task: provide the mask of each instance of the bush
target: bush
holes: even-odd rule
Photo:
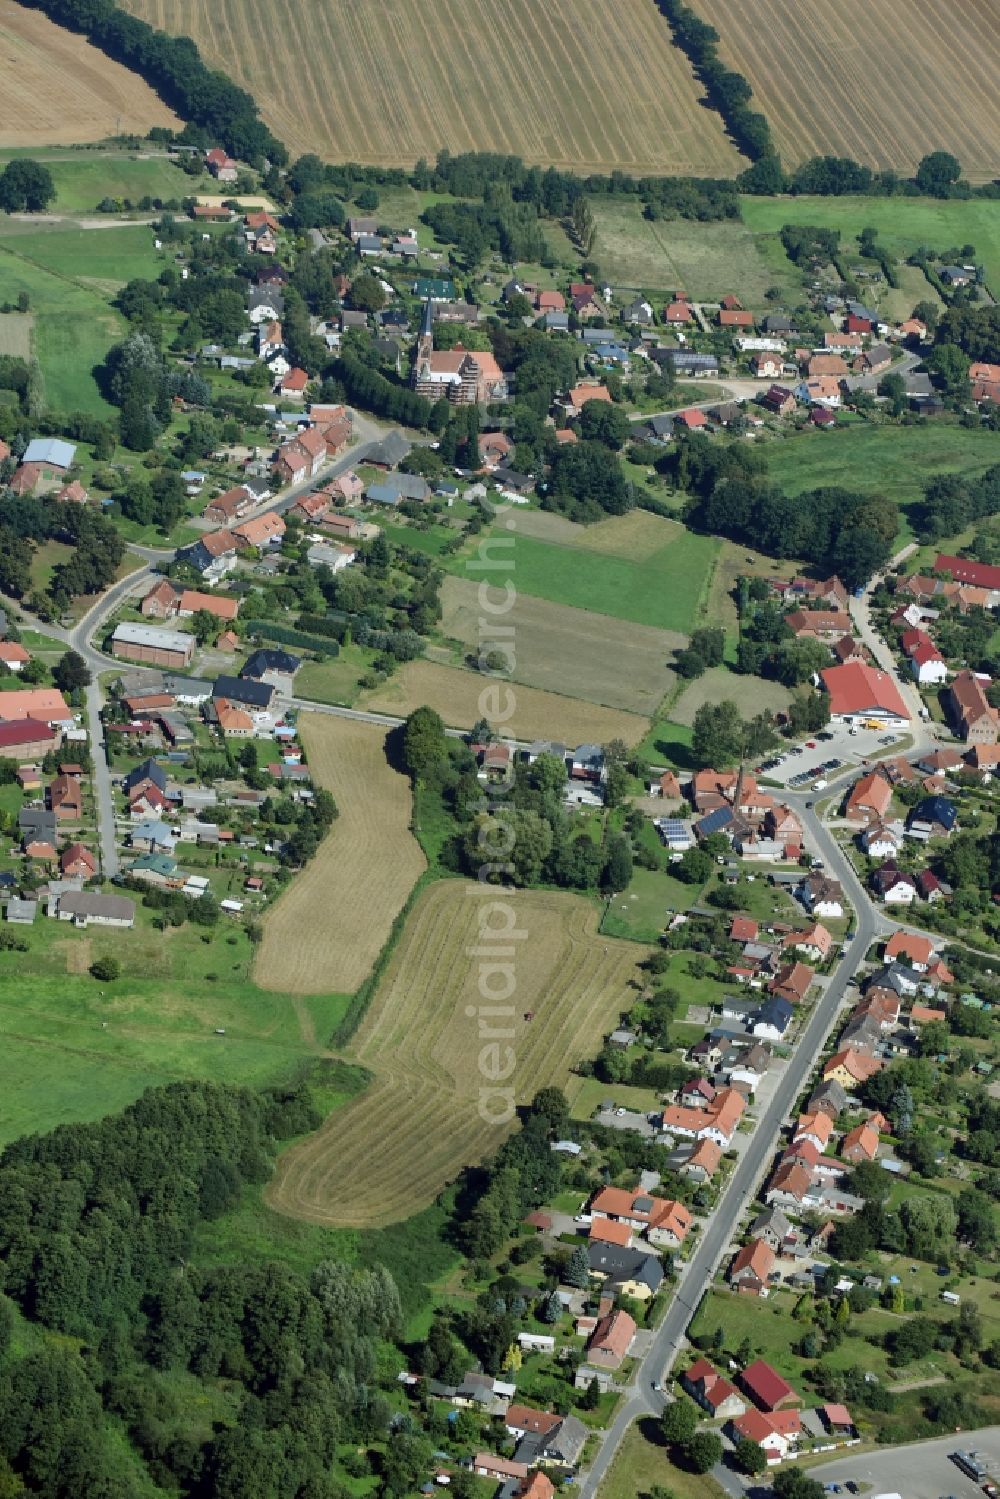
[[[120,976],[121,970],[121,965],[118,959],[113,956],[106,956],[95,960],[90,966],[89,971],[92,977],[99,981],[112,982]]]

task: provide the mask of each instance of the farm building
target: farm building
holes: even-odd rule
[[[112,652],[116,657],[174,668],[184,668],[190,665],[195,645],[194,637],[178,631],[168,630],[144,624],[124,622],[116,627],[111,642]]]

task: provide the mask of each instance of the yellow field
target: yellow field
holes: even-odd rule
[[[745,74],[753,89],[756,103],[768,119],[785,163],[793,165],[817,154],[845,155],[873,167],[912,172],[922,155],[939,148],[955,153],[970,180],[991,180],[1000,158],[1000,111],[996,106],[1000,65],[1000,0],[954,0],[945,8],[925,7],[908,0],[846,0],[833,8],[815,0],[754,0],[694,0],[695,9],[720,32],[722,59]]]
[[[302,0],[276,8],[259,0],[126,0],[126,8],[160,28],[193,36],[208,60],[255,94],[266,122],[291,150],[373,164],[412,164],[420,155],[432,160],[443,146],[456,152],[479,150],[518,153],[527,161],[584,171],[734,175],[744,163],[728,141],[717,114],[699,105],[701,90],[652,0],[623,0],[611,7],[591,0],[441,0],[432,8],[407,0]]]
[[[621,516],[612,516],[592,524],[579,524],[553,512],[529,509],[517,512],[514,517],[514,530],[536,539],[616,556],[639,560],[660,549],[681,534],[684,528],[680,522],[636,508]]]
[[[469,729],[481,716],[496,717],[480,705],[481,693],[498,687],[502,694],[509,690],[516,702],[515,713],[502,729],[520,741],[541,738],[558,739],[572,746],[584,741],[604,744],[617,737],[629,745],[638,743],[648,729],[648,719],[641,715],[595,704],[553,692],[485,677],[474,671],[425,661],[407,662],[389,681],[361,696],[358,707],[403,717],[424,704],[434,707],[448,726]]]
[[[477,1163],[496,1149],[511,1125],[490,1123],[480,1114],[481,1088],[512,1087],[516,1104],[527,1103],[542,1085],[564,1085],[574,1062],[595,1052],[630,1000],[629,982],[644,948],[597,936],[598,910],[583,898],[565,893],[492,891],[457,880],[436,883],[421,894],[349,1053],[351,1058],[372,1070],[376,1078],[362,1095],[332,1115],[317,1132],[282,1155],[265,1195],[272,1208],[315,1223],[365,1227],[395,1222],[428,1205],[464,1165]],[[487,1041],[480,1035],[480,959],[469,954],[481,941],[480,921],[496,930],[507,920],[525,933],[513,946],[513,1017],[487,1022],[515,1032],[498,1043],[514,1052],[510,1079],[490,1082],[480,1072],[480,1052]],[[495,898],[514,913],[510,919],[484,910]],[[504,1050],[496,1074],[510,1065]]]
[[[106,56],[77,34],[56,25],[38,11],[26,9],[12,0],[0,0],[0,71],[4,80],[0,93],[0,144],[8,147],[91,142],[122,132],[144,135],[153,125],[179,127],[181,123],[139,76]]]
[[[0,354],[18,357],[28,361],[31,357],[31,338],[34,316],[30,313],[9,313],[0,315]]]
[[[424,856],[409,829],[411,798],[408,780],[389,766],[384,755],[384,729],[314,712],[300,715],[300,729],[316,784],[332,791],[341,813],[316,855],[271,908],[264,921],[264,936],[255,962],[254,979],[262,988],[300,994],[353,992],[368,975],[411,888],[425,867]]]

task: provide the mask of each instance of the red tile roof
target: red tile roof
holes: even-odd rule
[[[759,1407],[767,1411],[772,1411],[786,1401],[799,1399],[792,1387],[768,1364],[762,1360],[757,1360],[746,1368],[739,1376],[739,1382]]]

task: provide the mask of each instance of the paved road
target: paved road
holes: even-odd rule
[[[814,1010],[748,1145],[682,1274],[667,1313],[636,1375],[636,1380],[607,1433],[599,1453],[578,1486],[582,1499],[593,1499],[631,1422],[645,1415],[660,1414],[664,1402],[652,1388],[652,1381],[662,1382],[673,1363],[689,1323],[733,1237],[739,1218],[754,1196],[758,1184],[772,1161],[778,1136],[844,1004],[847,986],[882,927],[882,918],[873,908],[844,854],[813,812],[805,808],[804,798],[796,799],[806,828],[832,874],[841,879],[858,912],[856,935]]]

